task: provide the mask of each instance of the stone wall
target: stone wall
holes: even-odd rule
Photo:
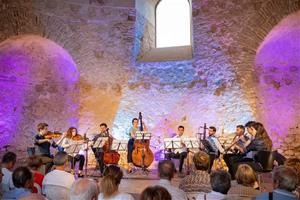
[[[227,133],[232,133],[237,124],[243,124],[251,119],[258,120],[266,123],[268,129],[272,131],[272,126],[280,126],[280,122],[272,125],[262,117],[262,113],[273,114],[270,110],[272,105],[266,110],[259,105],[257,90],[259,86],[254,64],[257,49],[272,28],[287,16],[300,8],[300,0],[227,0],[193,0],[193,40],[194,56],[193,60],[145,63],[135,61],[139,52],[146,52],[150,45],[142,44],[148,39],[143,37],[145,32],[153,33],[152,26],[146,22],[143,13],[136,13],[133,1],[125,1],[119,4],[108,1],[60,0],[22,0],[8,1],[0,0],[0,42],[17,35],[32,34],[44,37],[54,42],[68,52],[73,59],[80,75],[78,86],[78,91],[74,90],[77,107],[71,117],[78,122],[79,133],[84,133],[90,126],[89,137],[97,131],[100,122],[107,122],[112,129],[113,134],[118,138],[126,138],[125,133],[131,122],[132,118],[137,116],[138,112],[143,112],[145,121],[151,131],[154,135],[152,144],[154,152],[159,152],[162,144],[162,137],[167,137],[174,132],[179,124],[185,125],[187,134],[192,135],[199,131],[199,126],[205,123],[216,126],[219,133],[222,128]],[[23,130],[24,137],[28,137],[39,121],[49,122],[50,128],[57,127],[65,131],[72,123],[68,120],[53,120],[57,115],[63,113],[64,109],[52,110],[50,114],[44,117],[34,115],[28,111],[28,115],[20,111],[23,122],[17,128]],[[31,102],[39,102],[38,97],[24,94]],[[299,114],[289,127],[294,129],[299,123]],[[16,135],[16,130],[5,129],[0,131],[7,134]],[[22,150],[31,143],[27,141],[19,145]],[[5,109],[1,111],[1,118],[12,109]],[[144,28],[136,28],[140,24],[145,24]],[[1,141],[1,146],[5,145],[8,141]],[[294,98],[289,101],[300,101]],[[60,96],[60,91],[54,93]],[[5,78],[0,78],[3,83]],[[140,39],[136,40],[137,35]]]

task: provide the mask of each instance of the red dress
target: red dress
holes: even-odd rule
[[[44,175],[42,173],[38,172],[33,172],[34,178],[34,185],[32,189],[32,192],[35,193],[41,193],[43,178],[44,180]]]

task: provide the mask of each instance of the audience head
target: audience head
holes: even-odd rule
[[[179,127],[178,125],[178,135],[181,136],[183,135],[184,131],[184,126],[180,125]]]
[[[249,165],[245,164],[240,164],[242,165],[239,165],[236,173],[235,176],[237,183],[240,184],[244,186],[250,187],[254,187],[254,186],[257,181],[257,176],[255,172]]]
[[[223,194],[227,194],[231,186],[231,178],[229,173],[225,171],[221,170],[216,170],[218,171],[213,171],[210,176],[210,180],[211,186],[213,191],[218,192]]]
[[[54,157],[53,161],[55,166],[57,167],[55,168],[63,169],[65,168],[68,162],[68,154],[65,152],[58,152]]]
[[[289,158],[291,159],[287,159],[284,164],[285,166],[293,168],[297,174],[298,180],[298,184],[300,184],[300,159],[296,158]]]
[[[27,166],[32,170],[37,170],[41,167],[43,163],[42,164],[42,159],[40,157],[36,156],[30,156],[27,160]]]
[[[47,133],[48,131],[48,124],[46,123],[39,123],[37,126],[37,128],[38,132],[42,134],[43,135]]]
[[[236,135],[239,136],[243,135],[245,131],[245,127],[242,125],[238,125],[236,128]]]
[[[193,161],[196,169],[198,170],[207,171],[210,167],[210,162],[209,155],[206,153],[202,151],[198,151],[200,152],[195,153],[193,157]]]
[[[4,175],[2,172],[2,167],[0,165],[0,185],[2,183],[2,179]]]
[[[274,188],[276,188],[289,191],[290,192],[294,191],[296,189],[298,182],[298,177],[296,173],[292,168],[284,166],[280,166],[274,170],[273,175],[273,182]]]
[[[29,168],[25,167],[19,167],[15,169],[12,175],[12,177],[13,183],[16,188],[32,188],[33,184],[33,176]]]
[[[34,193],[32,193],[30,194],[19,198],[19,200],[46,200],[46,199],[43,195]]]
[[[2,160],[3,167],[7,168],[7,169],[11,170],[13,169],[16,162],[16,158],[17,158],[16,154],[12,152],[6,152],[3,157]]]
[[[214,135],[216,132],[216,128],[214,126],[210,126],[208,130],[209,136]]]
[[[104,175],[103,179],[102,179],[100,184],[101,188],[101,192],[103,193],[103,197],[106,198],[110,197],[111,196],[116,192],[118,191],[118,188],[122,178],[123,178],[123,173],[119,167],[115,165],[109,165],[105,170],[103,175]]]
[[[140,200],[170,200],[172,199],[170,194],[164,187],[158,186],[150,186],[146,188],[145,188],[141,194]]]
[[[79,179],[74,182],[71,187],[70,192],[70,200],[96,200],[98,197],[98,188],[96,182],[93,180],[85,178],[81,179]]]
[[[163,160],[159,162],[158,167],[158,174],[161,179],[165,179],[170,180],[174,177],[175,170],[175,166],[173,162],[170,160]]]

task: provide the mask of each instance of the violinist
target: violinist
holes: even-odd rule
[[[92,152],[93,151],[96,158],[98,162],[101,174],[102,175],[104,171],[105,165],[103,158],[104,154],[104,152],[103,147],[100,147],[96,148],[92,148]],[[94,143],[98,140],[99,137],[107,137],[109,136],[108,132],[108,128],[106,123],[101,123],[100,126],[100,133],[96,135],[93,139]]]
[[[41,158],[44,165],[45,163],[46,167],[45,171],[46,173],[50,171],[50,170],[53,165],[52,159],[53,157],[50,152],[50,148],[51,146],[55,148],[58,146],[51,140],[53,139],[47,139],[46,137],[48,134],[48,124],[44,123],[40,123],[37,125],[37,129],[38,133],[35,135],[34,139],[34,143],[36,151],[35,154]]]
[[[131,173],[133,169],[133,165],[132,154],[134,148],[134,144],[135,136],[136,132],[139,131],[139,120],[137,118],[133,118],[132,121],[132,125],[130,129],[128,130],[127,134],[129,138],[128,143],[128,148],[127,161],[129,166],[128,167],[128,172]],[[146,131],[146,127],[144,123],[142,123],[142,127],[144,131]]]
[[[83,173],[82,172],[85,160],[84,154],[84,150],[83,146],[81,142],[83,142],[83,138],[80,134],[79,136],[77,129],[74,127],[70,127],[66,133],[64,135],[57,143],[61,144],[61,148],[62,147],[67,150],[71,145],[75,144],[82,145],[80,150],[77,154],[73,153],[69,153],[68,155],[68,159],[71,164],[71,174],[74,174],[74,169],[77,162],[79,161],[79,166],[78,177],[83,177]]]

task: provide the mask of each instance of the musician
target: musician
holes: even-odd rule
[[[217,137],[215,136],[216,132],[216,128],[214,126],[210,126],[212,127],[209,127],[208,132],[209,136],[206,139],[209,143],[211,147],[211,151],[209,152],[208,152],[210,159],[210,171],[211,169],[215,158],[218,158],[221,153],[223,154],[224,153],[224,149],[221,144]]]
[[[40,123],[37,125],[37,129],[38,133],[34,136],[34,143],[36,151],[35,154],[36,155],[41,157],[43,164],[47,165],[46,166],[45,172],[48,173],[53,165],[52,159],[53,157],[50,152],[50,147],[56,148],[58,146],[50,139],[46,139],[45,136],[48,132],[48,124],[44,123]]]
[[[245,156],[241,154],[245,151],[245,148],[249,145],[251,141],[250,137],[245,134],[245,128],[243,125],[240,125],[236,126],[236,134],[230,145],[231,148],[227,150],[230,150],[234,153],[230,154],[224,154],[224,160],[226,163],[229,169],[229,173],[234,177],[237,167],[235,164],[243,157]]]
[[[92,150],[94,153],[96,159],[99,165],[100,171],[102,176],[103,173],[106,166],[105,165],[103,158],[104,154],[103,147],[99,147],[95,148],[92,148]],[[108,128],[106,123],[101,123],[100,126],[100,133],[95,136],[92,141],[95,143],[98,139],[100,137],[107,137],[109,136],[108,132]]]
[[[62,139],[57,142],[58,143],[60,143],[62,147],[66,150],[73,144],[75,144],[81,141],[82,142],[83,142],[83,138],[80,134],[79,136],[77,129],[74,127],[70,127],[62,138]],[[85,163],[84,150],[83,145],[80,150],[77,154],[71,153],[69,151],[68,158],[68,159],[71,164],[71,174],[74,174],[74,168],[77,162],[79,161],[79,166],[78,177],[83,177],[83,172],[82,174],[84,163]]]
[[[229,170],[232,175],[235,175],[237,168],[240,163],[244,163],[248,164],[256,171],[261,171],[261,166],[257,163],[251,158],[247,157],[246,156],[247,153],[254,153],[260,151],[271,151],[272,147],[272,142],[268,135],[268,134],[264,127],[262,123],[256,122],[251,121],[245,124],[246,127],[248,132],[253,138],[250,142],[245,148],[241,148],[240,150],[240,154],[230,157],[230,159],[224,157],[225,162],[228,163]]]
[[[141,129],[141,127],[139,127],[139,120],[137,118],[133,118],[132,121],[132,125],[127,134],[128,134],[129,139],[128,142],[128,152],[127,156],[128,168],[128,172],[131,173],[133,169],[133,165],[132,154],[134,148],[134,144],[135,136],[136,132],[140,130],[138,129]],[[146,127],[144,123],[142,122],[142,128],[145,132],[146,131]]]
[[[187,156],[187,149],[184,143],[182,141],[181,146],[181,148],[175,149],[174,152],[169,152],[171,153],[166,154],[166,159],[170,159],[169,160],[172,158],[179,159],[179,173],[182,173],[183,163],[184,165],[184,160]],[[176,135],[172,138],[178,138],[182,139],[185,138],[184,133],[184,126],[180,125],[181,126],[178,126]]]

